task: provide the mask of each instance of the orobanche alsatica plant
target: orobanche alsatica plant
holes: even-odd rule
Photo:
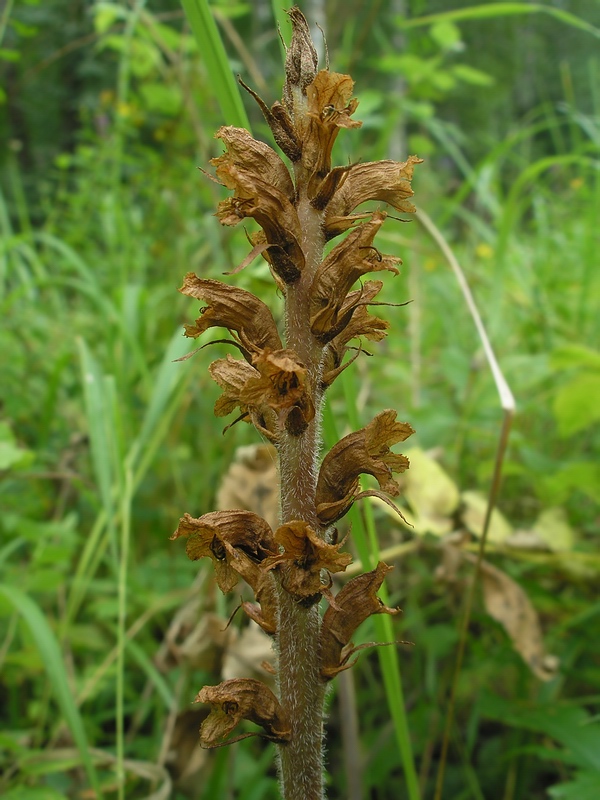
[[[345,570],[352,558],[338,541],[335,525],[358,499],[367,495],[396,496],[400,489],[391,475],[408,469],[408,459],[389,448],[414,433],[409,424],[397,421],[394,410],[381,411],[367,426],[342,438],[321,461],[319,432],[324,393],[360,353],[360,339],[380,341],[389,325],[368,310],[383,285],[379,280],[358,281],[369,272],[398,272],[399,258],[382,254],[372,242],[386,218],[385,211],[354,213],[367,200],[382,201],[403,212],[413,212],[411,182],[416,156],[401,163],[386,161],[331,167],[331,151],[340,129],[361,127],[352,116],[359,102],[352,98],[353,82],[350,76],[318,69],[318,59],[305,18],[297,7],[289,11],[294,35],[286,54],[283,99],[269,108],[252,90],[278,145],[292,164],[292,172],[273,149],[237,127],[223,127],[215,134],[224,143],[225,153],[212,161],[218,180],[234,194],[219,204],[217,215],[223,225],[234,226],[250,216],[260,225],[248,261],[260,254],[268,262],[276,287],[285,297],[285,336],[283,340],[268,306],[248,291],[188,273],[180,292],[206,303],[194,324],[186,326],[186,336],[196,338],[212,327],[227,328],[240,355],[217,359],[209,371],[223,391],[214,408],[218,417],[239,410],[238,420],[248,421],[277,448],[281,485],[281,524],[275,531],[257,514],[240,509],[183,516],[173,538],[186,537],[189,558],[211,558],[220,590],[230,592],[241,577],[253,590],[257,603],[243,602],[244,611],[274,639],[278,696],[259,680],[235,679],[203,688],[196,699],[212,707],[200,731],[202,745],[212,747],[246,738],[250,733],[228,736],[243,718],[259,725],[265,738],[279,744],[280,778],[285,800],[320,800],[323,796],[323,706],[327,683],[351,664],[354,630],[373,613],[396,614],[376,597],[389,567],[382,562],[371,572],[353,578],[333,597],[331,574]],[[381,490],[360,491],[359,475],[374,475]],[[344,233],[345,237],[324,257],[325,244]],[[318,607],[324,597],[329,606],[322,616]]]

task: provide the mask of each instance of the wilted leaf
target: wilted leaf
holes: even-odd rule
[[[268,661],[273,657],[272,639],[255,622],[251,621],[243,629],[241,634],[234,635],[225,653],[221,676],[225,680],[236,678],[254,678],[258,676],[264,676],[263,662]]]
[[[490,615],[504,627],[514,646],[535,675],[542,680],[548,680],[555,676],[556,668],[555,658],[546,656],[538,615],[523,588],[505,573],[483,560],[481,567],[481,579],[485,608]],[[473,556],[466,555],[470,560],[474,560]]]
[[[560,507],[554,507],[545,510],[542,512],[533,526],[533,530],[549,547],[553,552],[568,551],[572,550],[575,542],[575,533],[568,521],[566,513],[564,509]]]
[[[488,504],[488,498],[476,491],[466,491],[461,494],[461,500],[464,506],[461,515],[466,528],[474,535],[480,537],[482,533]],[[488,541],[495,543],[503,543],[512,533],[513,528],[499,510],[494,508],[491,517],[487,537]]]
[[[416,534],[432,533],[439,536],[449,533],[454,527],[452,517],[459,505],[459,491],[456,485],[437,461],[420,448],[411,448],[406,454],[410,462],[410,467],[403,479],[404,494],[412,512],[406,518],[413,524]]]
[[[241,447],[236,450],[234,460],[223,478],[217,493],[217,509],[244,509],[255,513],[264,518],[273,530],[277,528],[279,521],[279,480],[277,466],[277,451],[272,445],[261,444]]]

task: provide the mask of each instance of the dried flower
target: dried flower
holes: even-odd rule
[[[286,742],[290,735],[290,726],[277,699],[269,688],[260,681],[246,678],[228,680],[216,686],[205,686],[197,696],[195,701],[212,705],[212,711],[202,724],[200,731],[200,740],[203,747],[212,748],[227,744],[257,735],[275,742]],[[228,735],[243,718],[263,727],[264,733],[247,733],[226,741]]]
[[[374,475],[383,491],[394,496],[399,493],[399,487],[392,477],[392,472],[402,472],[408,468],[409,464],[407,457],[392,452],[389,446],[406,439],[415,432],[408,423],[396,422],[396,411],[388,410],[380,413],[366,427],[348,435],[335,445],[326,456],[321,467],[317,484],[316,497],[317,517],[324,526],[332,524],[346,514],[355,500],[362,496],[380,494],[374,490],[359,492],[359,477],[360,473]]]
[[[354,652],[350,639],[360,624],[373,614],[385,613],[393,615],[399,613],[398,609],[389,608],[376,596],[386,574],[393,568],[380,561],[375,570],[353,578],[343,587],[335,598],[335,605],[330,605],[324,616],[320,637],[321,653],[321,675],[324,680],[329,680],[337,674],[353,664],[347,663]]]

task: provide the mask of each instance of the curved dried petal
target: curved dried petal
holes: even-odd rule
[[[261,563],[265,558],[278,554],[278,548],[269,525],[259,515],[243,510],[227,510],[208,513],[199,518],[194,518],[187,513],[180,519],[179,526],[170,538],[174,540],[183,536],[187,538],[186,551],[190,560],[197,560],[203,557],[209,557],[213,560],[217,582],[221,590],[225,593],[233,589],[242,573],[236,555],[243,554],[254,563]]]
[[[238,407],[243,412],[248,412],[248,405],[243,402],[241,394],[246,383],[258,374],[256,369],[245,361],[240,359],[234,359],[229,353],[225,359],[219,359],[208,365],[211,376],[224,392],[216,401],[214,409],[215,415],[219,417],[228,415]]]
[[[248,735],[227,740],[228,735],[243,718],[263,727],[264,732],[250,735],[260,735],[269,740],[282,743],[288,741],[291,735],[291,728],[276,697],[266,685],[257,680],[245,678],[228,680],[216,686],[205,686],[196,697],[195,701],[212,705],[211,713],[204,721],[200,729],[200,740],[202,747],[209,748],[216,747],[244,738]]]
[[[343,364],[344,356],[349,349],[346,344],[351,340],[363,336],[372,341],[380,341],[386,336],[389,326],[388,322],[369,313],[368,309],[364,304],[356,308],[349,322],[337,336],[329,343],[326,353],[322,383],[324,387],[328,387],[343,370],[358,356],[359,352],[351,359]]]
[[[407,199],[414,194],[411,185],[415,164],[422,163],[422,159],[411,155],[405,162],[386,161],[374,162],[353,165],[347,172],[345,178],[327,205],[325,217],[325,229],[329,238],[347,228],[343,228],[343,218],[348,218],[351,225],[354,219],[349,216],[358,205],[369,200],[378,200],[388,203],[400,211],[410,213],[415,211],[415,206]]]
[[[392,452],[389,446],[408,438],[415,430],[407,423],[396,422],[396,411],[386,410],[377,415],[366,427],[348,435],[338,442],[324,458],[319,474],[316,493],[317,516],[322,525],[330,525],[347,513],[359,492],[359,474],[372,474],[377,480],[382,490],[395,496],[399,493],[399,486],[392,478],[392,472],[402,472],[408,468],[409,464],[407,457]]]
[[[235,170],[255,176],[283,194],[290,202],[294,202],[295,190],[291,176],[285,164],[279,156],[268,144],[255,139],[246,129],[230,126],[223,126],[216,132],[215,137],[223,141],[227,149],[226,153],[211,160],[216,169],[217,176],[229,189],[236,189],[235,180]],[[230,172],[234,169],[233,176]]]
[[[283,254],[281,258],[293,263],[298,274],[304,266],[304,254],[300,245],[301,237],[300,225],[294,204],[295,190],[286,166],[276,153],[267,145],[256,140],[245,129],[225,127],[218,131],[217,136],[225,141],[227,151],[222,155],[210,161],[216,168],[217,177],[224,185],[235,192],[234,197],[222,201],[218,207],[217,215],[223,225],[236,225],[246,217],[253,217],[263,229],[269,244],[278,246]]]
[[[308,182],[308,197],[313,198],[317,196],[323,180],[331,170],[331,153],[334,143],[341,128],[358,128],[363,124],[359,121],[351,118],[358,105],[358,101],[352,98],[354,82],[350,76],[325,70],[321,70],[306,88],[307,104],[307,114],[293,118],[298,139],[302,141],[302,152],[301,163]]]
[[[278,414],[283,423],[292,435],[298,435],[303,432],[314,417],[315,410],[306,378],[306,368],[298,360],[293,350],[282,350],[272,352],[267,350],[255,357],[253,362],[260,375],[248,381],[241,395],[244,402],[251,403],[260,400]],[[292,425],[287,423],[292,416]]]
[[[354,229],[340,244],[336,246],[318,268],[310,290],[311,332],[321,343],[326,343],[338,335],[348,323],[359,302],[364,305],[363,293],[348,295],[350,289],[362,275],[371,272],[386,270],[398,275],[397,264],[402,263],[399,258],[382,255],[373,245],[373,239],[387,217],[384,212],[374,212],[370,220]],[[373,298],[369,296],[367,303]]]
[[[370,616],[377,613],[397,614],[400,610],[387,607],[376,595],[387,573],[393,568],[380,561],[375,570],[356,577],[347,583],[335,597],[335,606],[330,606],[324,615],[320,638],[321,662],[321,675],[324,680],[329,680],[348,666],[347,661],[352,652],[350,641],[358,626]]]
[[[281,574],[281,583],[284,589],[295,597],[303,599],[313,597],[317,598],[322,591],[329,588],[329,584],[322,585],[321,571],[326,570],[331,573],[344,571],[352,560],[351,554],[339,552],[344,543],[330,544],[326,542],[304,521],[294,520],[278,528],[275,532],[275,541],[283,547],[283,552],[265,560],[264,565],[266,569],[278,568]]]
[[[248,351],[254,353],[267,347],[274,350],[281,349],[281,342],[274,319],[268,307],[250,292],[228,285],[216,280],[199,278],[193,273],[188,273],[184,279],[184,285],[178,290],[183,294],[206,302],[207,306],[201,310],[201,315],[193,325],[185,325],[185,335],[191,338],[197,338],[210,327],[225,327],[232,333],[236,332],[242,346]]]

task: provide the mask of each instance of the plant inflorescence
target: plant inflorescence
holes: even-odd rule
[[[281,487],[281,521],[275,532],[258,514],[240,509],[210,512],[198,518],[185,514],[172,538],[185,537],[190,559],[211,558],[220,590],[229,592],[241,577],[253,590],[256,602],[243,602],[244,611],[274,639],[278,695],[257,679],[235,679],[201,689],[197,699],[212,706],[199,734],[204,747],[220,746],[255,734],[229,735],[243,718],[259,724],[262,736],[279,744],[280,779],[285,800],[317,800],[323,796],[323,706],[327,683],[352,664],[354,631],[370,614],[396,614],[376,596],[389,567],[381,561],[374,570],[351,579],[334,597],[331,574],[344,571],[352,559],[334,527],[358,499],[375,494],[391,504],[400,487],[391,475],[408,469],[408,458],[389,449],[414,433],[410,424],[397,421],[395,411],[383,410],[366,427],[345,436],[321,460],[320,431],[324,394],[338,376],[362,354],[362,340],[381,341],[389,323],[370,312],[383,285],[380,280],[359,280],[373,271],[398,273],[399,258],[381,253],[373,242],[386,217],[384,210],[356,211],[367,200],[384,202],[403,212],[413,212],[411,182],[416,156],[399,163],[389,160],[332,167],[331,152],[339,130],[358,128],[352,77],[318,68],[318,57],[305,18],[297,7],[288,11],[294,33],[286,57],[282,100],[268,107],[254,91],[244,86],[258,102],[277,144],[291,164],[291,171],[277,152],[242,128],[223,127],[216,133],[226,151],[212,161],[218,180],[234,194],[219,204],[217,215],[223,225],[234,226],[250,216],[261,228],[250,236],[252,250],[244,265],[260,255],[269,265],[276,287],[285,298],[285,334],[282,338],[270,307],[247,290],[188,273],[180,292],[206,303],[195,323],[186,326],[186,336],[196,338],[212,327],[226,328],[238,353],[214,361],[208,369],[223,392],[214,407],[217,417],[237,411],[237,420],[249,422],[277,449]],[[374,475],[380,489],[361,490],[360,474]],[[344,234],[340,242],[326,253],[326,243]],[[318,607],[324,597],[329,605],[322,617]]]

